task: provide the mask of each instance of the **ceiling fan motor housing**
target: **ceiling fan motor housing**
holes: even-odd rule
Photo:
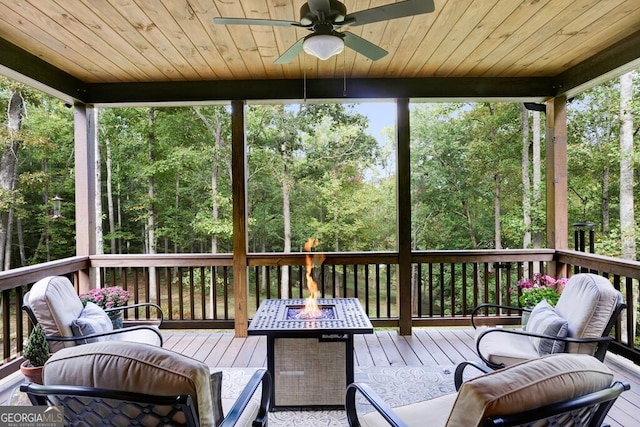
[[[318,10],[319,14],[312,12],[308,2],[305,2],[300,9],[300,23],[304,26],[311,26],[318,23],[342,23],[347,13],[346,6],[338,0],[329,0],[330,9],[327,14],[326,11]]]

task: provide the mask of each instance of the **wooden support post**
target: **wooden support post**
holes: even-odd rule
[[[411,335],[412,331],[411,276],[411,190],[410,163],[410,138],[409,99],[397,99],[396,103],[397,109],[396,125],[397,139],[397,225],[398,247],[398,270],[397,274],[398,282],[399,314],[399,335]]]
[[[234,275],[233,280],[234,290],[235,312],[235,337],[247,337],[248,321],[248,285],[247,262],[247,196],[246,173],[245,109],[245,101],[232,101],[232,178],[233,218],[233,269]]]
[[[97,125],[94,121],[93,106],[77,103],[74,107],[75,172],[75,202],[76,236],[76,256],[88,256],[96,254],[95,193],[95,130]],[[79,271],[76,277],[80,293],[88,291],[92,286],[91,269]]]
[[[553,249],[568,249],[568,183],[567,130],[566,96],[560,96],[546,102],[546,196],[547,236],[547,247]],[[566,267],[551,264],[549,273],[555,277],[566,276]]]

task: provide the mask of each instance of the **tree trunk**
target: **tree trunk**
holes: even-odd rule
[[[20,218],[18,217],[16,221],[17,229],[18,244],[20,257],[20,266],[22,267],[27,265],[27,261],[26,256],[24,243],[23,234],[22,222]]]
[[[633,72],[629,72],[620,77],[620,118],[621,122],[620,137],[620,210],[621,254],[623,259],[636,261],[636,248],[633,187],[634,181],[634,174],[633,159],[634,155],[633,144],[633,122],[632,111],[633,89]],[[633,316],[632,324],[634,329],[631,333],[632,338],[636,336],[635,329],[637,322],[638,305],[636,304],[632,313],[624,313]],[[627,332],[626,328],[627,322],[622,320],[622,339],[626,342]],[[630,296],[637,301],[640,295]]]
[[[9,214],[13,207],[17,183],[18,153],[20,146],[20,141],[19,132],[21,128],[24,110],[24,100],[20,92],[16,90],[13,92],[9,102],[7,113],[7,118],[8,140],[5,146],[0,159],[0,202],[6,207],[4,211],[0,212],[0,268],[5,269],[7,264],[6,260],[10,262],[10,252],[7,247],[7,243],[10,242],[9,235],[11,229],[10,218],[13,216]]]
[[[521,106],[521,113],[520,117],[521,123],[522,151],[522,157],[521,161],[522,175],[521,173],[523,189],[522,193],[523,209],[523,222],[524,226],[523,243],[523,248],[530,248],[532,239],[531,230],[531,194],[530,171],[530,165],[529,150],[530,146],[529,141],[529,112],[522,103]]]
[[[610,194],[609,190],[610,184],[610,171],[609,164],[605,163],[602,173],[602,183],[601,181],[602,189],[602,230],[604,233],[608,233],[610,226]],[[583,222],[587,220],[587,218],[583,218]]]
[[[464,200],[462,204],[463,204],[463,211],[462,215],[465,219],[473,250],[478,248],[478,244],[474,229],[473,228],[473,220],[471,214],[469,205],[469,201]]]
[[[284,253],[291,253],[291,226],[290,203],[290,185],[289,187],[290,178],[289,169],[287,164],[287,160],[284,150],[282,151],[283,169],[282,187],[283,199],[283,211],[284,233]],[[289,271],[287,267],[282,269],[281,292],[281,298],[285,299],[289,298],[288,291],[289,275]]]
[[[95,163],[94,167],[95,173],[95,222],[96,244],[96,254],[99,255],[104,253],[103,229],[102,214],[101,166],[101,161],[99,137],[99,108],[93,108],[94,120],[95,126],[93,127],[95,132],[94,138],[95,150]],[[96,280],[99,280],[99,274],[96,274]],[[99,287],[97,283],[95,288]]]
[[[495,249],[502,249],[501,242],[501,193],[500,195],[501,187],[501,178],[499,173],[495,173],[494,178],[495,185],[494,192],[494,223],[495,233],[494,231],[495,239]]]
[[[148,195],[147,218],[147,254],[156,254],[155,228],[154,193],[154,177],[152,173],[149,173],[148,182]],[[153,148],[155,144],[155,135],[154,131],[155,117],[155,108],[153,107],[148,109],[148,152],[149,166],[153,165],[154,160],[153,153]],[[155,267],[149,267],[149,302],[157,302],[156,281],[157,283]]]
[[[532,187],[533,193],[533,209],[538,210],[542,199],[541,190],[542,177],[541,154],[541,112],[535,110],[533,113],[533,175]],[[539,226],[534,228],[533,235],[533,248],[541,248],[543,245],[543,227],[538,224],[534,224]]]
[[[108,209],[109,232],[111,236],[110,241],[110,254],[117,254],[115,231],[115,222],[114,203],[112,185],[112,158],[110,141],[107,137],[105,141],[106,157],[106,171],[107,175],[106,182]]]

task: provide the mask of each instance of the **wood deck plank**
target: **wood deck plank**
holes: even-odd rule
[[[373,361],[375,366],[389,366],[389,362],[380,342],[378,338],[378,334],[373,334],[371,335],[367,334],[364,336],[366,342]]]
[[[425,348],[429,351],[431,355],[434,359],[437,365],[450,365],[451,361],[448,356],[444,353],[436,343],[430,334],[425,330],[418,330],[414,331],[415,335]]]
[[[212,367],[216,367],[220,366],[219,363],[223,355],[227,348],[230,344],[233,339],[233,334],[229,333],[224,333],[216,343],[213,347],[212,350],[204,361],[207,365]]]
[[[358,334],[354,336],[354,365],[363,367],[374,366],[374,362],[369,351],[364,335]]]
[[[238,357],[243,346],[246,341],[246,338],[238,338],[232,337],[232,338],[226,350],[221,358],[218,363],[217,367],[244,367],[240,362],[241,359]],[[236,360],[238,362],[236,365]]]
[[[243,342],[235,361],[233,365],[241,367],[248,367],[250,363],[252,357],[255,351],[259,341],[257,336],[248,336]]]
[[[400,337],[403,338],[405,343],[409,346],[420,361],[417,365],[432,366],[437,366],[438,362],[437,361],[429,350],[425,346],[419,338],[414,334],[408,336],[404,336]]]
[[[389,331],[390,338],[395,345],[397,349],[403,360],[404,366],[412,366],[421,365],[422,363],[421,359],[417,355],[413,348],[409,342],[407,342],[406,336],[399,335],[397,331]]]
[[[223,336],[220,334],[205,334],[205,341],[203,345],[194,353],[193,357],[198,360],[205,361],[216,345]]]
[[[257,343],[253,353],[250,360],[249,359],[248,367],[266,367],[267,363],[267,336],[256,336]]]
[[[381,331],[375,335],[377,336],[383,351],[386,355],[388,362],[390,366],[406,366],[407,364],[398,350],[392,339],[389,335],[389,331]]]

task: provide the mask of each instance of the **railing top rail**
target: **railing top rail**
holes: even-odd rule
[[[58,275],[63,275],[73,273],[88,268],[90,262],[88,256],[76,256],[30,266],[22,267],[0,272],[0,290],[5,290],[28,284],[33,283],[44,277]]]
[[[353,265],[376,264],[398,264],[398,252],[393,252],[381,251],[379,252],[313,252],[314,255],[321,255],[325,257],[323,265]],[[251,253],[247,255],[248,264],[251,266],[274,266],[305,265],[305,258],[308,253],[304,252],[297,252],[295,253]]]
[[[91,267],[190,267],[213,266],[233,266],[233,254],[186,253],[179,253],[175,254],[134,254],[112,255],[90,255]]]
[[[556,250],[556,257],[559,262],[586,268],[597,271],[609,273],[631,278],[640,279],[640,261],[627,260],[577,251],[563,250]]]
[[[515,262],[544,261],[553,261],[556,250],[550,249],[504,249],[502,250],[442,250],[412,251],[412,261],[417,262]]]

